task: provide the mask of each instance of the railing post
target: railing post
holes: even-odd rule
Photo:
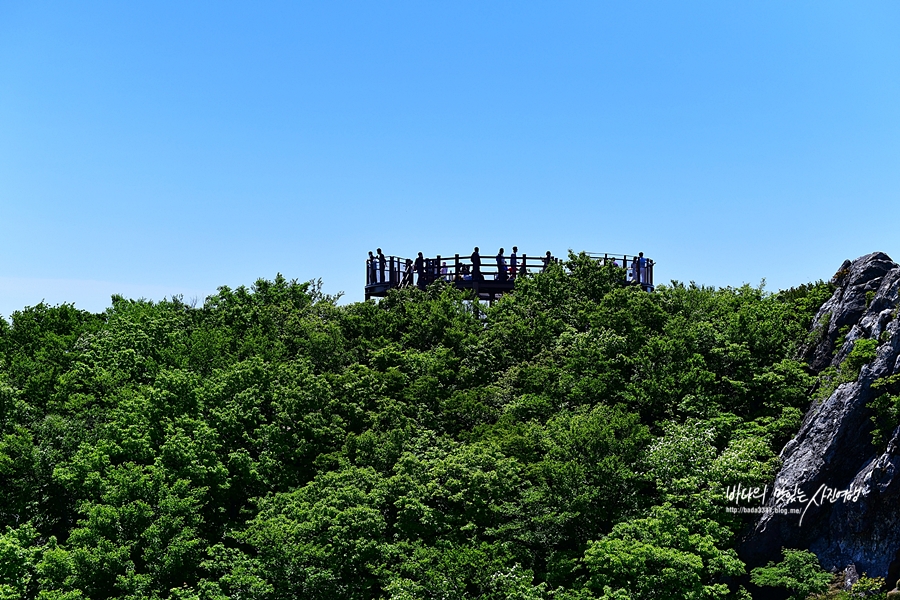
[[[441,256],[437,254],[436,260],[434,277],[436,279],[434,280],[442,278],[441,269]]]
[[[460,270],[460,258],[458,252],[454,256],[454,272],[453,281],[457,281],[461,279]]]
[[[395,287],[395,274],[394,270],[395,264],[395,257],[390,255],[389,262],[389,282],[391,287]]]

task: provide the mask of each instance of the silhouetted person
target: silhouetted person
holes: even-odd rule
[[[417,277],[417,286],[421,289],[425,289],[425,261],[422,252],[418,252],[418,256],[415,260],[415,270]]]
[[[498,253],[496,259],[498,270],[497,281],[506,281],[508,278],[508,271],[506,261],[503,255],[505,249],[500,248]]]
[[[472,268],[472,280],[479,281],[483,279],[481,272],[481,260],[478,247],[475,247],[473,252],[471,256]]]
[[[406,259],[405,264],[405,270],[404,272],[401,287],[408,287],[412,286],[413,280],[413,263],[412,259]]]
[[[542,271],[546,271],[546,270],[553,261],[552,253],[548,250],[546,253],[546,255],[543,259],[543,267]]]
[[[640,268],[639,257],[635,256],[633,259],[631,265],[631,282],[639,282],[640,276]]]
[[[386,259],[383,253],[381,248],[377,248],[377,253],[379,264],[380,280],[383,284],[385,281],[385,273]]]
[[[510,277],[514,279],[518,272],[518,259],[517,254],[518,250],[517,246],[513,246],[512,251],[510,255]]]
[[[368,263],[368,278],[367,283],[372,284],[376,283],[376,272],[377,268],[376,263],[376,259],[372,251],[367,252],[369,256]]]

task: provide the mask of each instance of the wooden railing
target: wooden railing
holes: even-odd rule
[[[402,287],[402,281],[406,259],[395,256],[383,256],[372,258],[366,260],[366,287],[387,285],[391,288],[398,287]]]
[[[420,264],[414,259],[389,255],[376,256],[366,260],[366,297],[385,295],[389,289],[416,286],[423,288],[440,279],[453,283],[456,287],[475,290],[479,294],[488,296],[492,299],[496,296],[512,290],[516,279],[531,273],[541,272],[550,264],[559,263],[559,259],[549,254],[533,256],[522,253],[514,257],[509,254],[499,255],[438,255],[432,258],[421,257]],[[639,284],[647,291],[653,290],[653,260],[632,255],[587,253],[590,257],[605,264],[612,264],[624,269],[623,276],[626,283]]]

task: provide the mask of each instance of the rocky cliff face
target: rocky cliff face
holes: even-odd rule
[[[872,445],[873,411],[866,406],[880,394],[900,392],[900,385],[886,385],[890,376],[900,373],[900,322],[898,318],[900,266],[883,253],[874,253],[844,264],[835,276],[836,291],[816,315],[809,343],[801,351],[815,372],[835,372],[833,381],[842,382],[827,398],[814,401],[797,435],[782,450],[783,466],[774,483],[767,506],[772,511],[796,511],[791,514],[772,512],[761,515],[741,545],[741,553],[751,567],[779,558],[781,547],[807,548],[816,553],[825,568],[843,569],[852,564],[861,573],[894,581],[900,576],[900,427],[895,423],[885,450]],[[858,376],[849,372],[848,360],[858,340],[872,340],[867,347],[875,346],[875,357],[860,368]]]

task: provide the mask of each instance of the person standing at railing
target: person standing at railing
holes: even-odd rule
[[[472,280],[479,281],[483,279],[481,272],[481,260],[479,252],[479,247],[476,246],[471,256],[472,270]]]
[[[425,261],[422,252],[418,252],[418,256],[415,260],[415,270],[417,277],[417,286],[421,289],[425,289]]]
[[[380,280],[381,284],[385,282],[385,275],[386,259],[383,253],[381,248],[377,248],[377,253],[379,265]]]
[[[647,283],[647,260],[648,259],[644,258],[643,252],[639,252],[638,262],[639,272],[639,280],[642,285]]]
[[[545,256],[542,260],[543,260],[543,265],[542,272],[546,270],[553,261],[553,258],[551,253],[548,249]]]
[[[648,291],[652,288],[653,284],[652,269],[654,264],[652,259],[642,257],[640,258],[641,264],[641,283],[644,290]]]
[[[504,249],[500,248],[496,259],[498,271],[497,278],[498,281],[508,281],[508,270],[506,261],[503,255],[504,253]]]
[[[406,259],[405,264],[405,271],[402,278],[401,287],[411,287],[413,280],[413,261],[410,259]]]
[[[372,251],[368,252],[369,257],[367,263],[368,268],[367,271],[367,284],[372,284],[376,283],[376,276],[377,264],[376,259]]]
[[[514,279],[518,272],[518,259],[517,254],[518,250],[517,246],[513,246],[512,251],[510,257],[510,278]]]

